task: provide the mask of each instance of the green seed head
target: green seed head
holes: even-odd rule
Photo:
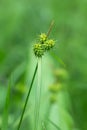
[[[49,87],[49,91],[52,93],[58,93],[62,88],[62,84],[57,83],[55,84],[54,84]]]
[[[45,50],[49,50],[54,47],[55,43],[55,41],[51,39],[52,40],[47,40],[44,44],[44,46]]]
[[[57,102],[57,95],[54,94],[50,96],[50,103],[53,104]]]
[[[36,43],[35,45],[34,43],[34,48],[33,48],[35,56],[40,57],[42,57],[43,53],[44,55],[44,50],[42,44],[38,43]]]
[[[56,70],[55,69],[54,74],[56,78],[59,82],[64,82],[68,81],[69,78],[68,73],[65,69],[60,69],[62,68]]]
[[[42,43],[44,43],[47,39],[47,35],[45,33],[41,33],[39,36],[41,44]]]
[[[33,49],[34,51],[35,56],[39,57],[43,57],[41,56],[45,53],[44,52],[48,51],[52,48],[54,47],[55,43],[55,41],[51,39],[48,40],[47,35],[45,33],[41,33],[39,36],[38,43],[35,44]]]

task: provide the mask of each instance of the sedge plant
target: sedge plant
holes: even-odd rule
[[[46,33],[42,33],[39,35],[39,39],[38,39],[37,43],[34,44],[33,49],[35,55],[37,59],[37,63],[36,66],[32,79],[29,89],[25,102],[24,106],[20,119],[17,130],[19,130],[22,123],[23,118],[25,111],[28,101],[32,87],[35,79],[36,73],[38,73],[37,78],[38,78],[36,90],[35,103],[35,118],[34,116],[35,120],[34,125],[34,130],[38,130],[39,116],[40,105],[41,89],[41,81],[42,77],[41,79],[42,75],[41,72],[42,62],[42,58],[44,54],[52,48],[54,47],[55,43],[56,42],[52,39],[49,39],[49,35],[53,26],[54,23],[53,20],[50,26],[47,35]]]

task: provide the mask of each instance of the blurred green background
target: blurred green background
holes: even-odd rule
[[[46,119],[45,117],[47,110],[50,113],[48,117],[63,130],[87,130],[87,70],[87,0],[72,0],[74,1],[66,0],[61,1],[59,0],[43,0],[45,1],[38,0],[34,1],[34,0],[27,1],[29,0],[0,0],[0,128],[4,122],[2,120],[3,112],[7,90],[8,81],[11,74],[13,78],[11,89],[11,97],[9,114],[8,123],[8,130],[17,129],[17,123],[20,117],[29,85],[32,78],[34,69],[36,64],[36,59],[33,54],[32,47],[36,40],[38,36],[41,32],[47,32],[51,22],[54,19],[55,23],[50,36],[51,37],[56,40],[56,44],[53,50],[56,56],[56,57],[50,54],[46,54],[43,58],[42,64],[43,68],[42,73],[43,77],[42,86],[43,88],[41,104],[42,104],[41,113],[42,118]],[[52,102],[50,108],[46,105],[49,101],[49,87],[55,82],[56,78],[54,73],[58,68],[58,74],[63,75],[66,70],[68,77],[68,81],[65,75],[66,81],[58,81],[58,83],[63,84],[65,89],[61,90],[58,94],[58,101],[55,103]],[[29,102],[23,122],[22,127],[21,125],[21,130],[28,129],[32,130],[32,127],[34,123],[33,119],[34,105],[34,98],[35,100],[34,94],[36,83],[35,81]],[[43,123],[48,125],[48,129],[57,130],[53,126],[49,126],[50,122]],[[59,58],[64,62],[65,66],[59,62],[57,58]],[[39,129],[44,130],[43,125]],[[59,73],[62,68],[63,74]],[[55,100],[53,95],[52,101]]]

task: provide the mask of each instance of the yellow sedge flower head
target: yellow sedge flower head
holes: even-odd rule
[[[39,57],[43,57],[41,56],[44,55],[45,51],[47,51],[54,47],[55,43],[55,41],[51,39],[48,39],[46,34],[45,33],[41,33],[39,36],[39,38],[38,43],[35,44],[33,49],[34,51],[35,56]]]
[[[44,50],[41,44],[40,43],[36,43],[34,46],[34,48],[33,48],[35,56],[40,57],[42,57],[43,53],[44,55]]]
[[[54,47],[55,43],[55,41],[51,39],[49,40],[47,40],[44,44],[44,46],[45,50],[49,50]]]
[[[40,40],[40,42],[44,43],[47,39],[47,35],[45,33],[41,33],[39,36]]]

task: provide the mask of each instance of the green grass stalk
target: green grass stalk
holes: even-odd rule
[[[35,96],[35,119],[34,130],[38,130],[39,120],[39,115],[40,111],[39,113],[40,109],[40,104],[41,94],[41,90],[42,84],[41,86],[42,82],[41,84],[42,80],[41,82],[42,78],[42,71],[41,73],[42,69],[41,71],[42,65],[42,58],[38,58],[38,74],[37,79],[38,77],[37,82],[36,90],[35,93],[36,91]]]
[[[19,130],[22,123],[23,118],[25,111],[28,101],[30,94],[34,81],[37,71],[38,67],[38,63],[37,63],[33,76],[29,89],[26,99],[23,110],[21,116],[18,126],[17,130]]]

